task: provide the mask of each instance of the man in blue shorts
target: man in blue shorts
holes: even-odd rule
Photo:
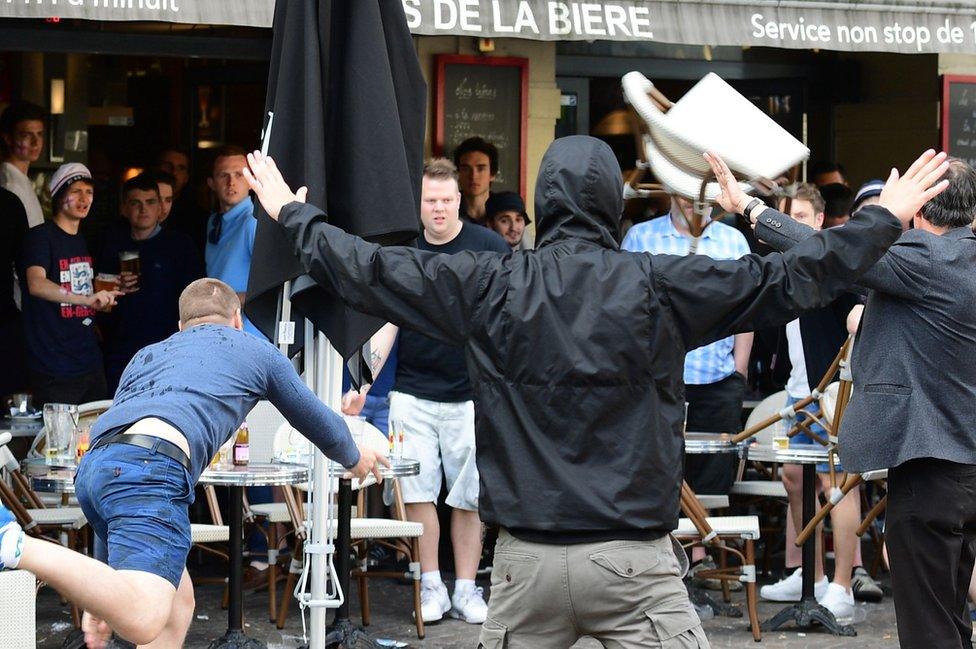
[[[92,430],[92,447],[80,465],[75,481],[78,500],[92,528],[108,549],[108,565],[55,544],[24,535],[10,511],[0,506],[0,569],[22,568],[30,571],[85,610],[84,631],[89,649],[104,647],[112,631],[142,647],[181,647],[194,613],[193,588],[184,566],[191,543],[188,510],[199,475],[259,399],[267,399],[325,454],[361,478],[372,472],[380,479],[378,464],[388,461],[366,447],[357,448],[342,418],[323,405],[301,380],[286,357],[268,342],[244,332],[237,293],[221,281],[205,277],[190,284],[180,296],[180,332],[137,353],[124,372],[112,407],[99,418]]]

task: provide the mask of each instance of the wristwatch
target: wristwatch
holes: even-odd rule
[[[753,198],[747,205],[743,211],[742,210],[742,215],[747,218],[751,222],[755,220],[752,217],[752,212],[759,206],[764,204],[759,198]]]

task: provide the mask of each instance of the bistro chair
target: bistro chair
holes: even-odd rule
[[[634,71],[624,75],[622,82],[625,99],[635,110],[634,131],[640,159],[636,170],[626,182],[624,198],[649,197],[661,192],[677,194],[695,202],[695,213],[688,226],[696,241],[710,222],[704,218],[721,192],[702,153],[711,151],[720,155],[740,180],[740,186],[750,194],[760,187],[764,193],[778,192],[776,180],[784,171],[792,169],[789,180],[796,180],[799,163],[808,158],[810,150],[717,75],[710,72],[678,101],[672,103],[642,73]],[[646,171],[652,171],[660,185],[642,183]]]
[[[759,626],[759,611],[757,607],[756,574],[756,552],[755,543],[760,539],[759,516],[709,516],[705,520],[713,538],[701,534],[702,525],[692,517],[678,519],[678,528],[671,533],[687,548],[698,545],[708,548],[718,548],[722,553],[722,565],[714,570],[699,570],[695,576],[704,579],[717,579],[723,583],[722,592],[727,603],[731,599],[728,586],[729,582],[737,581],[745,584],[746,596],[746,607],[749,613],[749,623],[753,638],[757,643],[763,638]],[[726,563],[726,557],[730,554],[739,559],[739,565],[729,567]]]
[[[38,502],[36,494],[27,487],[24,501],[4,480],[0,480],[0,502],[11,511],[26,534],[61,544],[75,551],[81,551],[85,535],[81,532],[87,525],[87,520],[80,507],[57,507],[49,508],[41,504],[37,507]],[[0,440],[0,465],[7,467],[18,465],[7,447],[11,436],[5,434]],[[72,615],[75,626],[80,626],[80,612],[76,606],[72,605]],[[21,475],[20,480],[26,480]]]
[[[32,573],[22,570],[0,571],[0,635],[3,639],[3,646],[27,649],[36,647],[37,632],[36,627],[36,603],[37,581]]]

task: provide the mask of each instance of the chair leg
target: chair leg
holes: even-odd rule
[[[418,638],[422,640],[425,636],[425,629],[422,616],[421,599],[421,584],[419,570],[414,573],[414,598],[415,620]],[[419,551],[419,539],[413,538],[410,544],[411,556],[407,558],[410,562],[419,561],[420,554]]]
[[[276,620],[277,602],[277,560],[278,542],[276,524],[270,521],[267,535],[268,547],[268,563],[269,567],[268,574],[269,607],[269,619],[272,623]]]
[[[746,582],[746,588],[747,606],[753,638],[757,642],[761,642],[761,633],[757,607],[757,584],[755,578],[751,582]],[[745,555],[746,563],[753,566],[753,574],[755,577],[755,558],[754,541],[747,539],[745,542]]]
[[[222,610],[227,610],[229,606],[229,581],[225,580],[225,584],[224,593],[221,606]]]
[[[731,603],[731,588],[728,580],[722,578],[720,581],[724,603]],[[720,556],[719,560],[720,562],[720,569],[725,570],[728,566],[728,558],[727,553],[724,548],[721,548],[719,552]]]
[[[279,608],[276,624],[277,629],[283,629],[288,615],[292,592],[295,587],[295,583],[297,580],[296,575],[289,569],[284,589]]]
[[[362,625],[365,627],[369,626],[370,622],[370,609],[368,589],[368,579],[366,574],[361,572],[357,577],[359,592]]]

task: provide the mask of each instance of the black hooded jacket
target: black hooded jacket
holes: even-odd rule
[[[610,148],[597,139],[575,136],[554,141],[543,160],[536,187],[537,249],[505,255],[487,252],[438,255],[403,247],[382,248],[330,226],[319,209],[292,202],[278,215],[310,275],[355,308],[453,344],[464,344],[475,400],[481,518],[527,540],[556,543],[657,537],[676,528],[683,458],[683,360],[687,350],[732,334],[787,322],[802,311],[828,304],[878,259],[902,232],[898,221],[885,210],[857,214],[846,227],[822,232],[785,253],[720,262],[700,255],[681,257],[619,251],[619,219],[622,209],[622,174]]]

